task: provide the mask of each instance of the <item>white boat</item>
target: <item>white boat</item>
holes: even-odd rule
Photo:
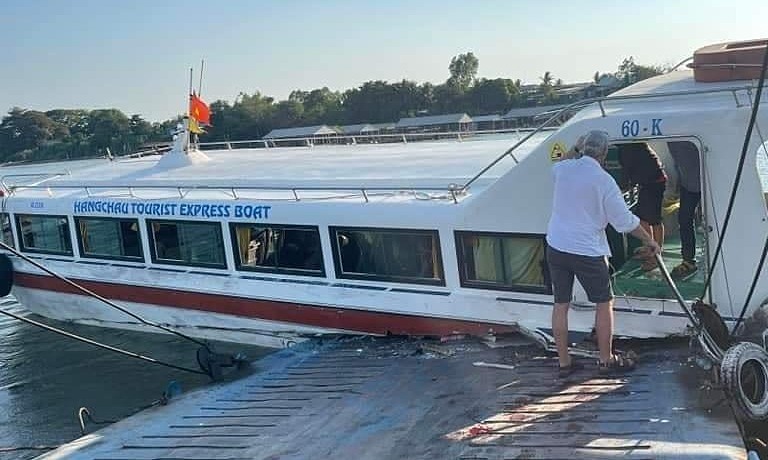
[[[100,161],[69,171],[29,172],[30,167],[2,168],[4,239],[21,253],[147,319],[196,337],[280,347],[314,334],[347,333],[445,336],[452,334],[488,335],[520,330],[548,337],[553,299],[544,258],[544,240],[552,199],[551,168],[555,157],[589,129],[608,131],[613,143],[650,143],[672,169],[665,152],[667,141],[693,143],[701,156],[703,196],[698,275],[680,283],[688,300],[703,294],[730,327],[737,321],[748,295],[768,230],[766,195],[755,164],[762,138],[753,135],[718,262],[704,293],[705,272],[719,240],[756,91],[754,80],[696,82],[692,70],[678,70],[636,84],[606,98],[593,100],[555,132],[533,132],[525,142],[507,152],[518,136],[461,136],[457,140],[381,144],[345,143],[306,147],[202,150],[187,146],[186,131],[179,134],[169,154]],[[633,243],[627,238],[614,238],[616,335],[643,338],[685,335],[689,321],[658,274],[642,274],[628,257]],[[141,323],[39,270],[20,257],[12,256],[15,270],[14,294],[28,310],[55,319],[116,328],[145,328]],[[577,282],[570,328],[588,333],[594,324],[594,308]],[[748,318],[768,297],[768,278],[764,266],[744,313]],[[759,111],[756,125],[768,133],[768,111]],[[672,244],[664,255],[671,263],[676,255]]]

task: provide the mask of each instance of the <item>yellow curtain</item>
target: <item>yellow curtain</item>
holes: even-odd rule
[[[495,237],[477,236],[472,236],[472,245],[475,273],[475,279],[479,281],[500,282],[504,282],[504,271],[503,262],[499,255],[501,252],[500,243],[500,239]]]
[[[80,220],[79,224],[80,226],[80,232],[82,241],[83,253],[89,253],[90,251],[88,236],[87,226],[86,221]]]
[[[238,249],[240,256],[240,260],[241,264],[251,264],[255,262],[255,260],[250,260],[248,256],[248,252],[250,240],[250,229],[248,226],[238,225],[236,227],[236,233],[238,245]]]
[[[544,246],[541,240],[529,238],[516,238],[506,240],[504,246],[505,270],[506,268],[505,279],[506,284],[527,285],[544,285],[544,280],[542,266],[542,262],[544,259]]]
[[[440,248],[437,240],[434,236],[430,236],[432,245],[432,279],[439,279],[440,275],[439,270],[439,254]]]

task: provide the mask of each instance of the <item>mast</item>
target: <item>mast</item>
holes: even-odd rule
[[[197,93],[199,97],[202,97],[202,86],[204,67],[204,59],[201,59],[201,65],[199,82],[198,93]]]

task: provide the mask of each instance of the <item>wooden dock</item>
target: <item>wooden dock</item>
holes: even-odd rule
[[[259,370],[246,378],[196,391],[174,400],[167,406],[147,410],[39,457],[43,459],[162,460],[321,459],[609,459],[746,459],[737,425],[729,416],[710,409],[722,399],[719,392],[700,389],[705,374],[689,363],[685,346],[641,351],[641,366],[632,373],[614,378],[598,378],[595,365],[585,360],[586,368],[565,380],[556,379],[555,361],[530,345],[494,349],[477,342],[427,345],[409,340],[359,338],[280,351],[254,364]],[[479,362],[505,365],[500,367],[477,366]]]

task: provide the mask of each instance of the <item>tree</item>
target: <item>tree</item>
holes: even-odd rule
[[[88,121],[88,129],[91,135],[91,143],[93,147],[100,150],[108,148],[118,151],[124,151],[128,149],[126,142],[125,136],[130,133],[130,121],[127,116],[117,109],[101,109],[90,111]]]
[[[555,80],[551,72],[547,71],[540,78],[541,82],[539,88],[542,98],[543,103],[550,103],[554,102],[558,99],[554,84]],[[563,82],[558,79],[561,83]]]
[[[326,86],[322,88],[313,90],[309,92],[303,92],[301,99],[303,115],[308,124],[320,124],[322,123],[335,124],[341,121],[341,115],[342,97],[340,93],[329,90]]]
[[[12,156],[22,151],[35,149],[39,147],[49,140],[53,139],[56,128],[56,124],[52,121],[42,112],[14,107],[2,120],[0,124],[0,151],[5,156]]]
[[[625,58],[619,66],[615,76],[620,80],[621,80],[624,86],[628,86],[642,80],[665,73],[667,69],[662,66],[647,66],[636,64],[632,55],[628,58]]]
[[[473,114],[495,113],[502,112],[519,103],[519,88],[513,80],[500,78],[494,79],[483,79],[477,81],[470,91],[469,96],[471,110]]]
[[[474,81],[479,67],[479,61],[472,52],[468,52],[453,57],[449,65],[450,76],[447,82],[450,86],[458,87],[462,91],[466,91]]]
[[[554,78],[551,72],[550,71],[546,71],[540,79],[541,81],[540,86],[545,87],[551,87],[553,84]]]

